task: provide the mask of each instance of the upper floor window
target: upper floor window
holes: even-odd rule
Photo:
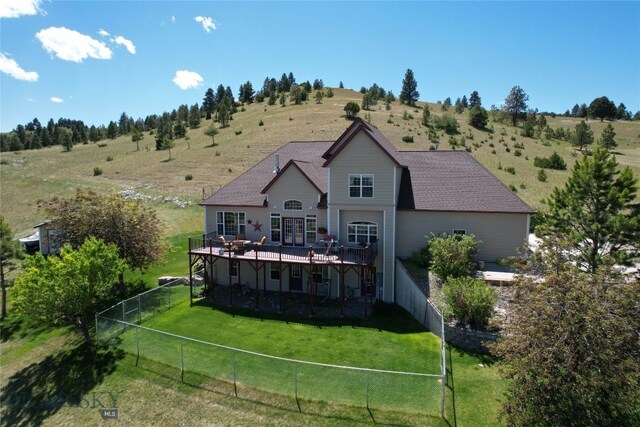
[[[235,212],[217,211],[217,234],[221,236],[226,235],[230,235],[234,236],[240,234],[245,234],[246,230],[245,212]]]
[[[302,202],[297,200],[286,200],[284,203],[284,210],[302,210]]]
[[[373,174],[349,174],[349,196],[353,198],[373,198],[374,181]]]
[[[351,222],[347,224],[347,237],[349,243],[357,243],[368,244],[373,243],[377,241],[377,224],[375,223],[364,221],[359,221],[355,222]]]

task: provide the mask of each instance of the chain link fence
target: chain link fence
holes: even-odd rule
[[[100,343],[111,343],[136,356],[138,365],[143,365],[149,361],[165,364],[180,371],[182,380],[191,373],[219,380],[228,384],[230,393],[239,396],[244,390],[255,389],[293,398],[319,402],[326,402],[384,410],[433,415],[443,415],[446,374],[443,345],[441,359],[441,373],[435,374],[391,371],[325,364],[272,356],[212,343],[149,328],[141,325],[144,320],[189,298],[189,287],[182,283],[169,283],[124,301],[96,315],[96,333]]]

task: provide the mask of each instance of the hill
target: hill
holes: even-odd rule
[[[332,140],[338,137],[350,123],[344,119],[343,107],[349,101],[362,102],[362,94],[350,90],[334,89],[335,97],[323,99],[320,105],[311,100],[301,105],[269,106],[264,103],[246,105],[234,115],[229,127],[220,130],[214,147],[204,131],[211,121],[203,121],[198,129],[188,130],[186,139],[177,140],[169,161],[169,151],[156,151],[154,136],[146,133],[138,151],[128,135],[96,144],[76,145],[71,152],[63,152],[59,146],[0,155],[1,211],[18,237],[30,233],[34,224],[45,218],[36,209],[37,200],[48,197],[70,195],[77,188],[93,188],[105,191],[132,189],[138,194],[150,198],[167,224],[167,235],[200,229],[202,222],[201,211],[197,204],[201,199],[224,185],[280,146],[291,140]],[[456,114],[451,107],[448,112],[460,123],[459,134],[453,136],[459,141],[464,137],[467,149],[486,167],[507,185],[513,185],[521,197],[534,208],[542,208],[544,198],[549,195],[554,187],[564,183],[570,171],[547,171],[548,182],[537,181],[537,170],[532,163],[535,157],[547,157],[556,151],[566,160],[569,170],[581,154],[567,142],[553,139],[543,145],[543,140],[521,137],[520,130],[505,123],[490,122],[493,133],[478,130],[467,125],[467,113]],[[361,111],[358,116],[365,117],[401,150],[428,150],[432,144],[428,138],[428,129],[420,124],[424,103],[418,103],[418,109],[395,103],[388,112],[380,101],[371,111]],[[615,150],[619,163],[633,167],[635,174],[640,176],[640,122],[613,122],[619,147]],[[552,128],[573,128],[581,119],[546,116],[548,123]],[[589,121],[597,140],[607,122]],[[450,136],[439,130],[440,150],[449,148]],[[443,112],[440,105],[428,103],[433,116],[441,116]],[[403,136],[413,136],[414,143],[403,143]],[[179,207],[181,201],[191,203],[187,208]],[[101,175],[94,175],[95,166],[102,170]],[[515,168],[515,174],[505,171],[510,167]]]

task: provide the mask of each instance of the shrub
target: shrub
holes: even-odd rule
[[[416,251],[412,252],[408,260],[410,263],[420,268],[424,268],[425,269],[429,268],[430,258],[428,246],[426,246]]]
[[[260,120],[258,125],[260,126],[264,126],[264,124],[263,120]]]
[[[482,280],[474,279],[470,277],[461,277],[449,279],[444,287],[445,316],[453,318],[462,324],[477,328],[486,326],[493,313],[495,305],[498,300],[498,291]]]
[[[523,154],[522,153],[520,149],[516,149],[514,152],[514,156],[519,157]]]
[[[517,189],[513,184],[509,184],[509,188],[512,192],[517,193]]]
[[[235,130],[235,135],[237,136],[241,134],[242,134],[242,130],[237,130],[236,132]]]
[[[519,187],[521,188],[519,189],[526,189],[526,185],[525,183],[521,183]]]
[[[459,124],[456,119],[452,116],[448,114],[443,114],[441,117],[435,116],[432,121],[433,124],[436,129],[442,129],[448,134],[454,134],[458,133]]]
[[[516,173],[516,171],[514,167],[513,166],[509,166],[504,168],[505,171],[513,175],[517,174]]]
[[[102,148],[107,146],[107,144],[105,143],[100,143],[98,144],[97,145],[97,146]]]
[[[432,272],[442,279],[446,281],[450,278],[453,278],[472,275],[475,270],[474,258],[480,241],[473,235],[448,235],[444,234],[439,236],[433,236],[428,243],[428,249],[430,257],[430,267]]]
[[[402,141],[408,143],[413,143],[414,141],[414,137],[409,135],[407,135],[402,137]]]
[[[185,180],[187,181],[191,181],[193,179],[193,175],[192,174],[189,174],[185,175]]]
[[[96,166],[93,170],[93,174],[94,176],[98,176],[102,174],[103,172],[101,168]]]
[[[538,170],[537,177],[538,181],[542,182],[546,182],[547,180],[547,175],[543,168]]]
[[[565,162],[560,155],[555,152],[548,158],[544,158],[534,157],[534,166],[536,167],[549,169],[560,170],[566,170],[567,166]]]
[[[108,156],[106,159],[107,162],[113,161],[113,157],[112,156]]]

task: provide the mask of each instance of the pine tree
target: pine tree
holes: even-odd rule
[[[580,123],[575,126],[575,132],[572,139],[572,144],[579,147],[581,152],[585,146],[593,143],[594,139],[593,132],[590,127],[585,121],[581,121]]]
[[[417,82],[414,77],[413,71],[411,69],[407,69],[405,76],[402,83],[402,90],[399,97],[401,102],[411,106],[415,106],[415,102],[419,99],[419,93],[417,90]]]
[[[516,127],[517,120],[526,113],[527,109],[527,102],[529,97],[522,88],[518,86],[514,86],[508,95],[505,99],[505,110],[511,115],[512,121],[512,125]]]
[[[279,103],[281,107],[284,107],[286,104],[285,92],[281,92],[279,99]]]
[[[342,81],[339,82],[339,87],[340,89],[344,89],[344,85]]]
[[[215,110],[216,101],[214,92],[212,88],[208,88],[203,99],[202,107],[205,113],[206,120],[210,120],[212,115]]]
[[[469,99],[469,108],[472,108],[476,106],[476,105],[481,106],[481,99],[477,91],[473,91],[470,96]]]
[[[110,139],[114,139],[117,137],[118,129],[118,128],[115,122],[111,121],[110,122],[107,128],[107,137]]]
[[[136,125],[134,127],[131,134],[132,143],[133,141],[134,143],[135,141],[137,150],[135,151],[140,151],[139,146],[139,141],[140,141],[145,138],[143,134]]]
[[[469,103],[467,99],[466,95],[463,95],[462,100],[461,98],[461,103],[462,105],[465,109],[469,107]]]
[[[269,94],[268,105],[275,105],[275,104],[277,100],[276,92],[274,91]]]
[[[604,130],[603,130],[599,144],[601,146],[608,150],[614,149],[617,145],[615,139],[616,133],[611,123],[608,123]]]
[[[429,125],[430,115],[431,115],[429,106],[426,103],[423,108],[422,121],[421,120],[422,125],[427,126]]]
[[[200,109],[197,103],[192,106],[191,107],[189,113],[189,126],[191,129],[195,129],[199,127],[201,121],[200,110]]]

